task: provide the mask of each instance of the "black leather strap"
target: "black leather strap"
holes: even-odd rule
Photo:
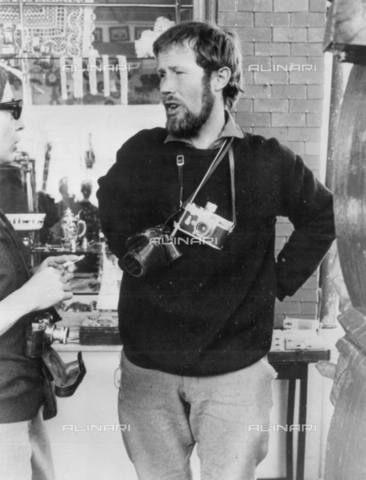
[[[183,208],[189,203],[193,202],[199,192],[204,186],[217,168],[223,159],[230,148],[233,141],[233,137],[230,137],[224,142],[219,151],[213,160],[207,171],[197,188],[185,202],[183,202]]]

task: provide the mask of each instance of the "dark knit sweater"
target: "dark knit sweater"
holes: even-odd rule
[[[0,423],[16,422],[29,420],[35,417],[39,409],[44,402],[44,384],[45,380],[42,370],[42,363],[37,359],[31,359],[25,356],[26,338],[26,331],[30,319],[23,317],[16,322],[10,329],[0,336]],[[29,273],[23,247],[11,225],[0,210],[0,301],[19,288],[29,279]]]
[[[331,193],[315,179],[299,157],[273,139],[268,140],[248,134],[243,139],[234,139],[236,186],[237,226],[226,242],[222,251],[200,245],[179,246],[184,256],[169,266],[138,279],[124,273],[118,306],[121,337],[127,357],[137,365],[176,374],[201,376],[230,372],[252,364],[268,352],[271,342],[275,298],[293,294],[315,270],[334,238],[334,224]],[[126,251],[125,244],[127,237],[161,223],[177,208],[179,187],[175,155],[181,154],[185,156],[184,177],[184,191],[186,197],[192,193],[206,171],[216,151],[196,149],[181,142],[163,143],[167,133],[165,129],[143,130],[126,142],[118,152],[117,162],[101,180],[98,194],[102,227],[112,251],[120,258]],[[208,200],[218,205],[217,213],[226,218],[231,219],[231,205],[229,163],[226,157],[196,199],[196,204],[204,206]],[[296,229],[276,260],[274,254],[276,216],[287,216]]]

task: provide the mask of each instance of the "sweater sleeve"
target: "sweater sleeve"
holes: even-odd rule
[[[295,155],[289,150],[284,147],[282,161],[283,177],[283,215],[289,218],[294,227],[294,231],[278,255],[276,267],[277,279],[277,297],[281,300],[286,296],[290,296],[295,293],[316,269],[335,238],[335,232],[332,193],[317,180],[309,168],[305,166],[301,158]]]
[[[11,293],[22,286],[26,282],[29,277],[29,273],[26,266],[26,260],[23,254],[24,252],[24,247],[16,237],[15,233],[3,214],[0,211],[0,301],[6,298]]]
[[[0,233],[0,301],[7,297],[14,289],[14,282],[11,278],[11,273],[13,269],[13,265],[11,263],[11,257],[7,253],[6,247]]]
[[[99,188],[97,192],[97,196],[99,203],[99,211],[101,227],[111,250],[119,259],[126,253],[125,243],[128,237],[140,232],[147,227],[149,213],[146,207],[147,201],[145,201],[149,191],[147,180],[146,164],[144,166],[143,151],[140,155],[136,155],[136,139],[130,139],[117,153],[117,158],[116,162],[106,174],[98,180]]]

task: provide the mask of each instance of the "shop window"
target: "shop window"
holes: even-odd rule
[[[205,9],[204,0],[155,0],[142,3],[136,0],[124,1],[113,0],[98,2],[74,1],[55,2],[51,0],[0,0],[0,59],[9,68],[9,77],[16,92],[21,90],[25,100],[34,105],[60,105],[93,104],[115,105],[128,104],[150,104],[159,102],[158,83],[152,51],[152,43],[159,34],[173,24],[199,18],[203,19]]]

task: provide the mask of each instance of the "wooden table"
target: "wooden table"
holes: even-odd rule
[[[305,447],[306,441],[306,429],[304,427],[307,423],[307,398],[308,376],[308,364],[323,360],[329,360],[330,354],[330,350],[309,351],[311,350],[300,350],[298,351],[290,351],[270,352],[268,356],[269,361],[278,373],[277,379],[282,380],[288,380],[287,426],[294,425],[299,425],[297,454],[295,455],[293,449],[294,430],[287,429],[286,433],[286,476],[272,480],[304,480]],[[299,380],[299,410],[298,420],[295,417],[296,381]],[[293,471],[296,464],[296,472]],[[271,479],[260,479],[263,480],[269,480]]]

